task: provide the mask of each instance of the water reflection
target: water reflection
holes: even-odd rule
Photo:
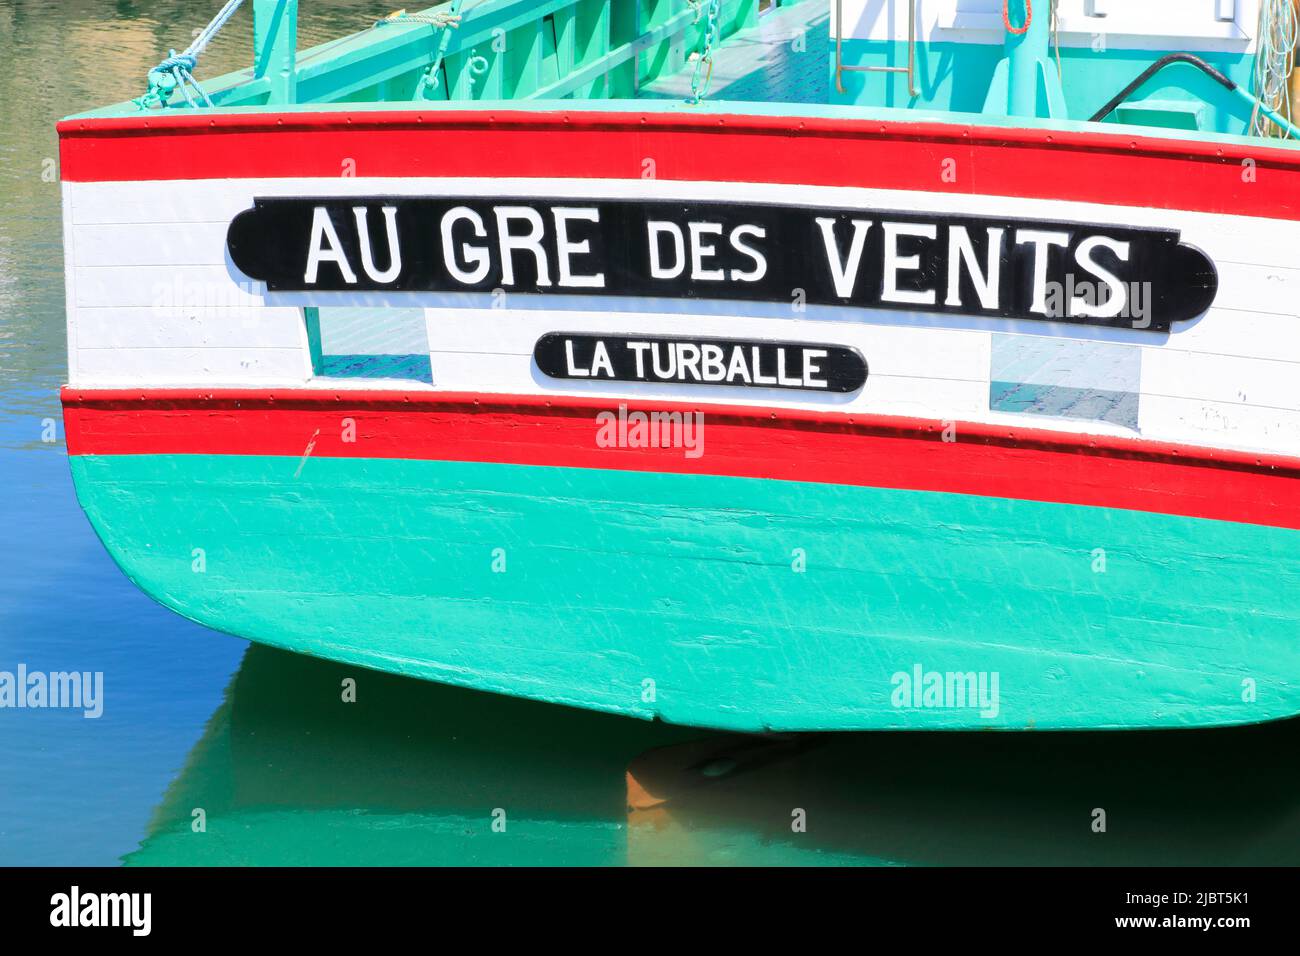
[[[334,664],[259,646],[251,646],[219,709],[162,804],[140,849],[126,858],[129,864],[618,864],[626,858],[624,768],[640,751],[701,736],[698,732],[453,688]],[[343,702],[344,679],[356,679],[356,703]],[[206,811],[206,833],[194,833],[194,809]],[[504,833],[493,829],[495,810],[504,810]]]
[[[1293,864],[1300,861],[1300,721],[1220,731],[1119,734],[839,734],[762,738],[712,734],[495,696],[364,671],[253,645],[182,773],[168,791],[140,848],[125,860],[136,865],[185,864],[978,864]],[[343,703],[342,683],[357,679],[357,702]],[[1092,832],[1095,808],[1106,811],[1106,833]],[[792,832],[793,813],[802,810],[807,832]],[[194,832],[195,809],[206,814],[206,832]]]

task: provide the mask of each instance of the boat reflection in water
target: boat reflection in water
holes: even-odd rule
[[[186,766],[169,789],[140,847],[125,859],[128,864],[881,864],[1291,864],[1300,863],[1300,721],[1218,730],[1125,733],[835,734],[766,738],[722,735],[524,701],[356,669],[253,645]],[[343,701],[346,679],[356,679],[356,702]],[[1105,832],[1094,832],[1098,809],[1105,811]]]

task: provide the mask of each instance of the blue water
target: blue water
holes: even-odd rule
[[[245,641],[210,632],[159,607],[134,588],[107,555],[77,505],[62,442],[41,443],[43,418],[61,422],[56,399],[57,378],[44,378],[0,391],[0,485],[0,528],[4,528],[4,569],[0,576],[0,670],[14,671],[21,662],[31,671],[103,672],[103,716],[90,720],[77,710],[0,710],[0,864],[111,864],[140,840],[153,808],[217,706],[245,650]]]
[[[76,710],[0,709],[0,864],[113,864],[143,838],[153,809],[219,702],[247,646],[240,640],[211,633],[158,607],[136,590],[110,560],[77,505],[64,448],[58,390],[66,373],[59,185],[52,173],[57,150],[53,121],[104,98],[128,95],[159,25],[130,12],[135,4],[60,3],[54,18],[49,4],[0,1],[0,316],[0,563],[0,671],[103,671],[105,704],[102,718],[86,719]]]
[[[0,0],[0,386],[0,619],[0,669],[103,671],[106,709],[99,719],[84,719],[79,711],[0,709],[0,864],[112,864],[139,842],[162,792],[184,762],[240,662],[246,642],[207,631],[162,609],[138,592],[109,559],[76,503],[64,447],[58,389],[66,377],[60,198],[54,163],[58,148],[53,123],[66,114],[139,94],[140,80],[168,43],[179,46],[214,10],[212,2],[121,2]],[[240,21],[212,49],[212,62],[232,69],[248,44],[248,24]],[[323,5],[322,20],[342,18],[338,4]],[[55,423],[55,441],[46,442],[50,419]],[[308,32],[336,28],[323,21]],[[345,17],[356,26],[358,12]]]

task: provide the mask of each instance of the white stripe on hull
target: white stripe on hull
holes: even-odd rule
[[[304,385],[312,378],[301,305],[425,307],[433,383],[364,379],[330,380],[330,387],[394,387],[532,394],[602,394],[618,401],[652,397],[1002,422],[1091,433],[1130,433],[1108,422],[1013,414],[989,409],[991,338],[995,331],[1062,340],[1113,342],[1140,351],[1138,431],[1146,438],[1292,454],[1300,448],[1300,271],[1293,254],[1300,245],[1300,223],[1237,216],[1001,197],[829,187],[635,180],[477,180],[342,178],[64,184],[69,302],[69,366],[72,385],[275,386]],[[1179,229],[1183,242],[1199,247],[1216,262],[1221,285],[1211,312],[1165,336],[1128,330],[962,316],[918,315],[816,305],[797,313],[784,303],[646,300],[510,294],[500,303],[485,295],[269,294],[235,270],[225,253],[226,226],[257,197],[384,194],[707,199],[1090,222]],[[538,336],[555,331],[662,334],[807,341],[853,346],[861,351],[871,369],[866,388],[847,397],[785,390],[555,381],[542,375],[529,359]]]

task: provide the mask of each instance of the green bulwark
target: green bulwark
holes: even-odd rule
[[[709,0],[483,0],[465,5],[459,0],[379,20],[370,29],[295,53],[297,0],[254,0],[255,64],[249,69],[201,82],[216,108],[261,107],[286,104],[433,103],[450,101],[631,98],[658,78],[688,69],[700,48]],[[757,24],[761,0],[719,0],[721,34],[724,39]],[[173,95],[167,109],[189,109],[182,97]],[[106,113],[139,112],[135,104],[121,104]],[[440,16],[459,16],[456,27],[439,24]],[[771,4],[790,7],[795,0]]]
[[[713,101],[802,115],[840,106],[859,114],[898,109],[960,121],[975,113],[986,123],[1013,115],[1021,126],[1058,126],[1086,121],[1140,73],[1168,54],[1185,52],[1177,37],[1134,46],[1098,33],[1091,46],[1062,41],[1040,6],[1026,33],[975,39],[952,29],[918,37],[914,49],[904,40],[866,40],[837,32],[831,0],[451,0],[423,10],[390,14],[360,32],[303,50],[296,49],[298,0],[253,0],[253,62],[248,69],[209,79],[195,68],[206,103],[171,90],[168,76],[144,98],[84,114],[88,116],[138,115],[142,109],[231,111],[434,107],[457,103],[607,103],[634,99],[700,108],[699,93]],[[1245,135],[1255,109],[1255,54],[1200,46],[1195,56],[1224,77],[1230,89],[1188,62],[1173,62],[1139,84],[1106,118],[1106,122],[1203,135]],[[1296,137],[1300,130],[1265,107],[1266,116]],[[1024,0],[1011,0],[1012,21],[1025,22]],[[719,24],[716,44],[704,42],[711,17]]]
[[[75,456],[71,463],[82,505],[113,556],[135,583],[161,603],[208,626],[297,652],[457,685],[675,723],[734,730],[1149,728],[1253,723],[1300,711],[1300,644],[1292,624],[1300,614],[1300,586],[1289,558],[1300,544],[1298,531],[1128,511],[961,495],[737,478],[433,461],[184,455],[178,456]]]

